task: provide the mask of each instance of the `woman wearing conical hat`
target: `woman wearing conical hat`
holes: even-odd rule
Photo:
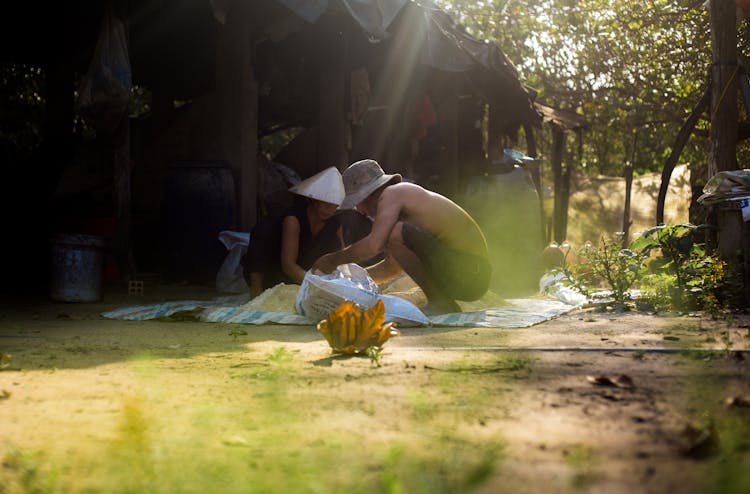
[[[281,282],[300,284],[306,272],[315,260],[322,255],[342,248],[345,244],[345,237],[349,236],[342,227],[342,223],[348,224],[337,211],[345,196],[344,186],[340,172],[334,167],[330,167],[290,188],[290,192],[304,199],[285,211],[280,218],[259,223],[251,234],[250,245],[245,263],[246,278],[250,287],[251,296],[256,296],[264,290]]]

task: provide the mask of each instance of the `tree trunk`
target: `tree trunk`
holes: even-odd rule
[[[687,142],[694,128],[701,116],[708,107],[711,94],[710,83],[703,94],[699,101],[692,110],[679,132],[671,151],[662,171],[660,188],[657,200],[656,219],[656,225],[663,225],[665,201],[672,173]]]

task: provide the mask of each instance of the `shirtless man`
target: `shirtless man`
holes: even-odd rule
[[[423,290],[428,301],[425,313],[461,312],[456,300],[472,301],[481,298],[487,291],[491,275],[486,240],[478,225],[468,213],[449,199],[411,183],[402,182],[399,174],[386,175],[376,161],[368,159],[353,163],[342,173],[346,194],[341,209],[354,207],[375,220],[369,235],[346,248],[320,257],[310,269],[315,272],[331,273],[339,264],[356,263],[385,251],[388,257],[368,270],[375,281],[381,282],[394,277],[403,269]]]

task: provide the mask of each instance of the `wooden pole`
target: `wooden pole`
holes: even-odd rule
[[[498,102],[494,101],[489,104],[488,127],[488,139],[487,148],[488,158],[490,162],[500,159],[503,153],[502,136],[502,130],[500,124],[500,106]]]
[[[539,208],[541,233],[540,242],[540,246],[544,247],[547,242],[545,225],[544,198],[542,187],[542,164],[540,160],[536,160],[531,168],[531,176],[537,193]],[[523,127],[527,145],[527,155],[536,159],[538,154],[537,148],[537,144],[533,128],[530,124],[524,122]]]
[[[553,237],[558,244],[564,240],[562,228],[563,218],[562,220],[563,210],[563,178],[562,167],[563,155],[565,144],[565,134],[563,130],[554,124],[552,127],[553,135],[553,144],[551,156],[551,166],[553,173],[554,181],[553,188],[554,198],[553,221]]]
[[[458,161],[458,97],[457,93],[458,87],[457,82],[455,77],[448,77],[449,81],[448,86],[447,95],[442,107],[443,111],[439,116],[441,133],[441,140],[443,147],[441,154],[441,189],[449,196],[454,196],[458,193],[460,177],[459,169],[461,165]]]
[[[239,0],[233,0],[227,9],[226,23],[220,28],[217,58],[217,90],[221,108],[223,153],[230,163],[235,179],[239,228],[243,231],[249,231],[255,223],[257,214],[258,152],[258,89],[254,71],[253,35],[250,23],[252,16],[252,3]]]
[[[625,182],[626,186],[625,191],[625,201],[623,215],[622,234],[622,247],[625,248],[629,243],[629,229],[632,222],[630,216],[633,174],[635,163],[638,139],[638,129],[636,129],[634,133],[631,154],[631,158],[629,163],[626,163],[625,170]]]
[[[737,103],[739,67],[737,59],[736,5],[734,1],[724,0],[711,0],[709,9],[710,13],[712,45],[711,92],[711,127],[710,131],[708,165],[709,178],[720,171],[737,169],[736,151],[738,126],[738,110]]]
[[[318,142],[318,168],[321,170],[330,166],[335,166],[342,170],[348,165],[349,159],[347,141],[348,133],[346,115],[346,99],[347,89],[346,82],[347,78],[346,63],[347,48],[345,35],[331,22],[326,30],[325,53],[321,58],[319,77],[320,83],[319,95]]]
[[[711,85],[711,104],[710,108],[711,124],[709,139],[708,166],[709,178],[718,172],[737,169],[736,148],[737,144],[739,111],[737,103],[739,66],[737,60],[736,5],[734,1],[724,0],[711,0],[709,8],[711,24],[712,50]],[[744,222],[736,201],[717,204],[715,208],[717,227],[717,250],[720,257],[732,264],[738,263],[742,266],[746,307],[750,302],[750,290],[748,264],[749,255]]]

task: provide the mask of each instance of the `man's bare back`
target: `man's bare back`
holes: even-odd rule
[[[312,271],[331,272],[339,265],[368,259],[381,252],[387,253],[386,260],[367,269],[375,279],[384,279],[400,270],[404,271],[424,290],[431,312],[440,313],[461,311],[455,300],[477,300],[487,291],[492,268],[488,260],[488,251],[485,238],[479,227],[467,212],[446,197],[427,190],[416,184],[401,182],[401,175],[386,175],[375,160],[362,160],[349,166],[342,174],[347,195],[344,202],[374,219],[370,235],[339,251],[322,256],[312,265]]]
[[[378,216],[387,217],[390,224],[389,210],[398,208],[400,220],[414,225],[433,235],[450,247],[458,251],[486,258],[488,256],[486,240],[479,227],[469,214],[459,206],[445,197],[415,184],[404,182],[385,187],[380,197],[375,220],[374,230],[378,221]]]

